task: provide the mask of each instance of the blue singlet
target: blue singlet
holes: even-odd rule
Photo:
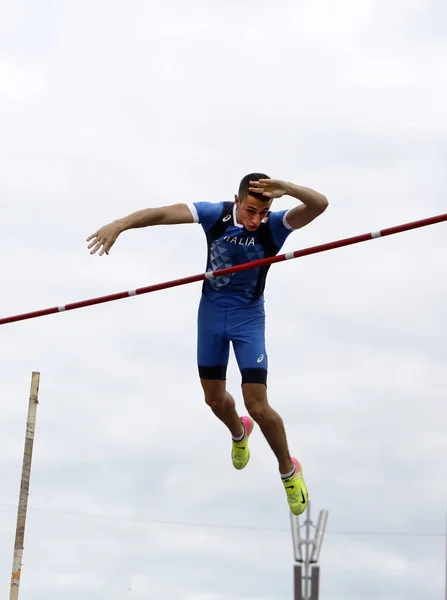
[[[232,343],[242,378],[242,383],[267,383],[267,355],[265,347],[265,319],[263,295],[268,266],[204,280],[198,315],[198,342],[197,355],[200,377],[204,379],[225,379],[229,355],[229,343]],[[270,212],[256,231],[249,231],[236,221],[236,204],[232,202],[211,203],[207,202],[197,202],[189,206],[195,222],[201,224],[207,238],[208,253],[206,271],[212,271],[276,255],[292,231],[286,220],[287,210]]]

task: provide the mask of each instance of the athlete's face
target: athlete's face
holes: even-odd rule
[[[248,231],[255,231],[259,226],[262,221],[267,215],[273,200],[270,200],[263,201],[249,195],[248,195],[241,199],[238,195],[235,196],[236,206],[236,213],[238,222],[244,226]]]

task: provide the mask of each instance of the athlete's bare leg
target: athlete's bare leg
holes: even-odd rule
[[[235,408],[235,402],[232,396],[226,390],[226,381],[214,379],[201,379],[201,383],[205,396],[205,401],[214,413],[228,428],[234,438],[238,438],[243,434],[244,430],[240,419]]]
[[[250,415],[259,426],[263,434],[275,455],[279,464],[279,469],[281,474],[286,474],[292,471],[294,467],[290,455],[285,431],[283,421],[276,411],[272,409],[268,403],[266,388],[265,384],[255,383],[244,383],[242,387],[245,405]]]

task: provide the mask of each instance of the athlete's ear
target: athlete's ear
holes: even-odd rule
[[[235,202],[236,204],[240,203],[240,200],[238,195],[236,193],[235,196]]]

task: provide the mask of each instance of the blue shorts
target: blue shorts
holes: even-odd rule
[[[265,345],[265,316],[263,300],[252,304],[233,307],[224,307],[214,304],[202,294],[198,314],[198,338],[197,355],[199,374],[202,379],[216,379],[225,380],[231,341],[242,379],[242,383],[259,383],[266,384],[268,363]]]

